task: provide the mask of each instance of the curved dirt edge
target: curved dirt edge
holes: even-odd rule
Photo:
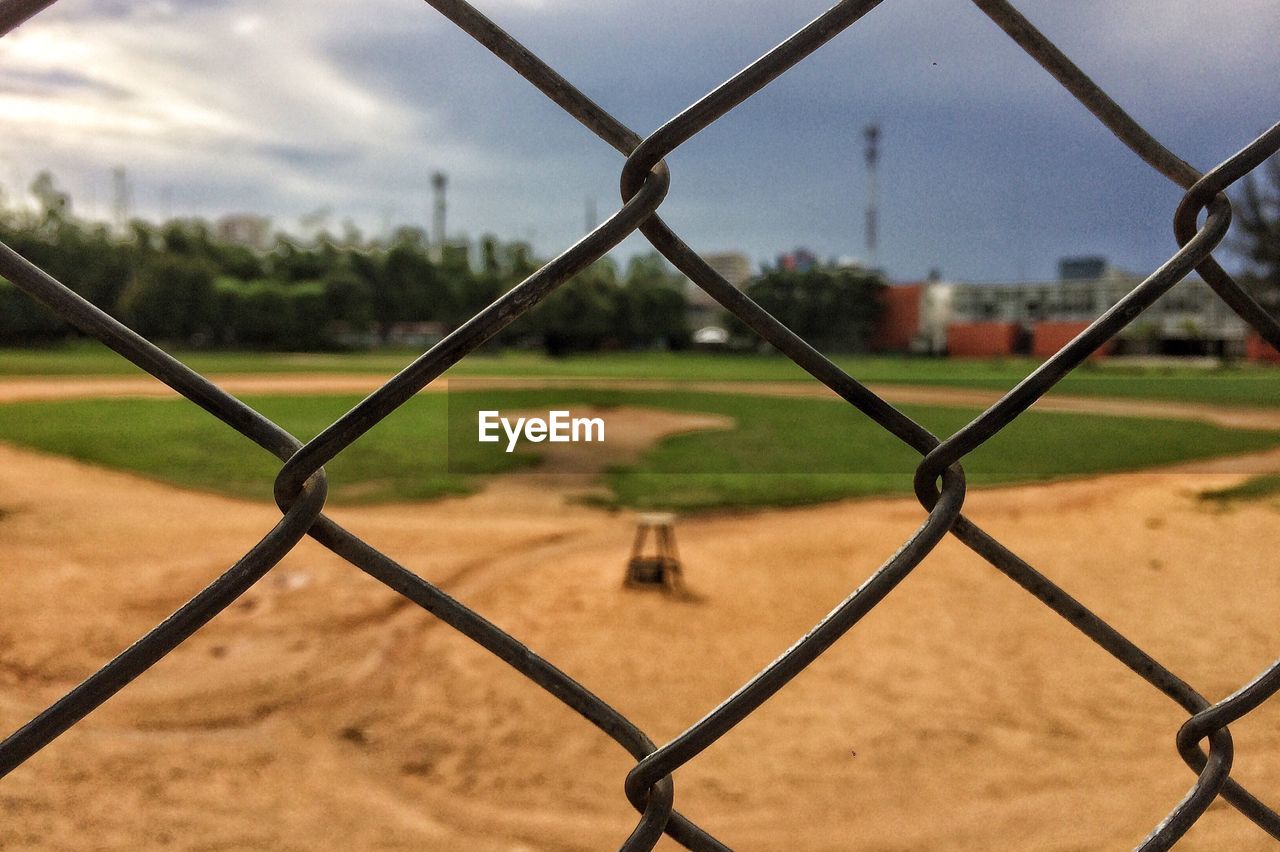
[[[1062,395],[1044,397],[1032,407],[1041,411],[1200,421],[1227,428],[1267,430],[1280,430],[1280,409],[1217,406],[1200,403]],[[835,398],[834,392],[817,382],[761,382],[739,381],[695,382],[574,378],[500,378],[470,377],[457,380],[468,388],[525,389],[568,387],[641,390],[679,390],[708,393]],[[0,379],[0,403],[102,398],[159,398],[177,396],[173,390],[151,377],[35,377]],[[366,374],[234,374],[209,377],[227,392],[239,395],[329,395],[370,393],[386,382],[384,377]],[[984,389],[892,384],[872,384],[868,387],[891,403],[986,409],[1004,394]],[[446,392],[451,380],[439,379],[423,390],[429,393]]]

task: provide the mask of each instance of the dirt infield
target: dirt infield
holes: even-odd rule
[[[635,822],[620,789],[630,760],[604,735],[451,630],[308,541],[209,627],[0,784],[0,848],[257,848],[601,849],[616,846]],[[761,710],[676,776],[677,805],[738,849],[1085,849],[1130,847],[1161,819],[1194,780],[1173,747],[1184,713],[962,547],[948,540],[869,617]],[[621,588],[632,518],[566,503],[545,477],[508,477],[469,497],[416,505],[337,509],[334,516],[516,635],[626,713],[659,742],[680,732],[786,648],[891,554],[922,517],[914,501],[896,499],[684,520],[677,530],[696,604]],[[0,730],[11,731],[174,609],[249,547],[279,517],[273,506],[192,493],[0,444]],[[1273,561],[1280,539],[1274,508],[1252,504],[1223,512],[1196,501],[1194,492],[1240,481],[1230,473],[1148,473],[971,493],[967,512],[1214,700],[1233,691],[1280,654],[1274,618],[1280,602]],[[1273,804],[1280,801],[1280,705],[1272,701],[1234,726],[1236,776]],[[1187,849],[1271,849],[1272,841],[1220,802],[1188,836]]]

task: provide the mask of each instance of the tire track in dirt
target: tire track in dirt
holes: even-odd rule
[[[604,736],[484,652],[306,542],[278,568],[283,581],[258,585],[253,608],[230,610],[0,788],[0,840],[39,836],[46,845],[72,847],[89,832],[116,849],[156,845],[155,830],[227,848],[304,848],[341,838],[355,848],[604,849],[635,821],[616,788],[628,762]],[[853,823],[859,830],[849,848],[1049,848],[1070,835],[1084,848],[1118,848],[1143,834],[1189,784],[1171,741],[1185,716],[967,551],[947,542],[876,613],[680,779],[680,805],[736,844],[761,848],[822,848]],[[620,588],[631,517],[565,503],[544,481],[502,477],[477,494],[421,504],[334,508],[339,520],[508,630],[663,740],[679,732],[792,642],[882,561],[918,523],[920,508],[909,496],[683,520],[679,531],[689,581],[706,599],[695,608]],[[1194,491],[1235,477],[1143,472],[973,492],[973,516],[1210,695],[1228,694],[1275,655],[1274,613],[1279,595],[1268,555],[1280,545],[1280,528],[1265,505],[1212,511],[1193,500]],[[137,477],[0,445],[0,494],[21,494],[27,508],[0,522],[0,624],[11,641],[4,659],[45,670],[54,680],[0,689],[0,719],[14,725],[152,623],[279,515],[274,506],[187,492]],[[1265,791],[1280,781],[1275,707],[1236,724],[1247,779]],[[1205,848],[1261,849],[1253,827],[1223,809],[1198,828]],[[236,789],[251,789],[233,816],[219,806]],[[174,544],[176,532],[202,543],[199,559]]]

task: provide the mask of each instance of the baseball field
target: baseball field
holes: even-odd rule
[[[471,357],[329,464],[331,516],[526,643],[665,743],[794,643],[893,554],[925,516],[910,490],[916,456],[780,357],[625,354],[551,360],[524,354]],[[633,760],[603,734],[463,636],[307,540],[228,611],[0,784],[0,848],[263,848],[597,849],[617,846],[635,823],[620,788]],[[732,846],[745,849],[1085,849],[1133,847],[1194,782],[1173,741],[1187,714],[959,543],[947,539],[898,589],[796,680],[675,776],[677,808]],[[1280,655],[1273,621],[1280,599],[1271,556],[1280,546],[1274,483],[1280,470],[1280,370],[1099,363],[1083,369],[965,463],[971,489],[964,512],[1213,701],[1239,688]],[[104,350],[0,351],[0,736],[18,728],[222,573],[280,517],[270,497],[278,463],[225,426]],[[311,356],[183,353],[183,358],[305,441],[410,359],[403,353]],[[956,431],[1035,366],[1032,362],[864,359],[841,364],[940,436]],[[610,431],[600,445],[537,445],[492,454],[466,438],[476,410],[545,411],[560,407],[603,417]],[[687,597],[622,587],[637,510],[674,509]],[[1280,801],[1280,706],[1271,701],[1233,725],[1236,778],[1267,802]],[[1273,841],[1220,801],[1183,841],[1186,849],[1268,849]]]

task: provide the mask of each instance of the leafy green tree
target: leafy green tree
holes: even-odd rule
[[[524,280],[534,273],[542,264],[537,260],[529,243],[521,241],[506,244],[502,247],[500,260],[502,273],[511,286]]]
[[[207,261],[164,255],[152,261],[138,273],[123,294],[122,307],[125,317],[140,334],[154,339],[186,343],[196,343],[212,339],[218,303],[214,290],[215,270]]]
[[[323,282],[284,282],[268,279],[247,282],[225,276],[216,283],[219,323],[219,340],[239,346],[268,349],[313,350],[332,348],[334,324],[329,308],[327,285]]]
[[[617,295],[619,288],[616,266],[611,259],[605,258],[595,263],[562,285],[528,315],[539,335],[548,354],[557,356],[577,351],[599,350],[618,335],[615,324]]]
[[[71,199],[69,195],[57,187],[55,179],[49,171],[41,171],[30,186],[30,193],[35,197],[41,208],[41,218],[46,221],[51,220],[65,221],[71,214]]]
[[[234,333],[237,344],[266,348],[289,348],[286,343],[295,331],[296,323],[287,291],[279,282],[267,280],[256,282],[247,282],[238,292],[239,308]]]
[[[348,221],[337,239],[323,236],[309,243],[281,234],[270,253],[222,242],[209,222],[193,217],[158,224],[135,219],[125,236],[73,217],[70,197],[58,187],[53,175],[43,174],[32,188],[43,204],[39,215],[0,213],[0,240],[94,303],[134,325],[142,333],[161,340],[188,343],[285,348],[331,347],[339,333],[346,342],[362,340],[372,328],[385,339],[396,322],[432,320],[456,327],[533,272],[539,264],[528,245],[485,237],[477,253],[478,268],[472,268],[470,245],[453,242],[436,260],[422,228],[400,227],[386,243],[367,239]],[[44,341],[74,333],[71,329],[6,282],[0,281],[0,339],[13,343]],[[572,287],[569,295],[590,304],[587,326],[596,330],[579,335],[569,330],[570,316],[563,317],[551,339],[572,338],[571,347],[611,344],[615,335],[604,332],[606,304],[616,327],[621,304],[615,270],[608,280],[585,279]],[[630,314],[650,320],[663,314],[666,295],[649,293],[647,283],[630,296]],[[633,323],[642,337],[655,333],[638,321]]]
[[[630,348],[642,348],[661,346],[678,349],[687,346],[690,336],[687,317],[687,302],[684,277],[671,268],[658,252],[633,257],[628,264],[625,285],[617,295],[615,325],[624,345]]]
[[[803,272],[770,269],[746,286],[746,293],[763,308],[819,349],[834,352],[861,352],[866,350],[883,306],[882,295],[886,283],[879,274],[855,267],[831,267],[819,266]]]
[[[339,324],[351,330],[363,328],[372,320],[371,303],[371,293],[367,281],[355,273],[348,263],[334,268],[323,281],[324,289],[325,312],[328,321]]]
[[[1236,227],[1240,236],[1234,246],[1246,263],[1245,282],[1254,292],[1264,306],[1274,314],[1280,313],[1280,157],[1271,157],[1256,173],[1248,175],[1244,181],[1241,196],[1236,203]]]
[[[0,279],[0,342],[8,345],[47,342],[66,336],[68,328],[57,315],[27,295],[10,282]]]
[[[387,250],[384,262],[385,285],[394,290],[400,306],[398,319],[415,321],[434,320],[443,321],[452,316],[456,308],[456,294],[440,274],[430,259],[424,238],[408,239],[403,236]]]
[[[278,242],[266,265],[270,277],[285,281],[311,281],[323,279],[331,269],[342,261],[342,253],[330,243],[324,242],[313,248],[302,246],[287,238],[282,238]]]
[[[210,251],[209,259],[220,272],[244,280],[251,280],[263,277],[266,272],[266,260],[260,253],[246,246],[214,243],[209,246]]]
[[[351,270],[361,281],[370,298],[370,312],[380,340],[385,343],[389,338],[391,327],[395,322],[403,318],[405,307],[402,290],[397,286],[397,282],[387,275],[383,256],[372,252],[350,251],[347,255]]]
[[[322,282],[307,282],[287,285],[286,294],[289,303],[288,316],[293,324],[289,334],[281,340],[274,341],[276,348],[310,351],[331,348],[333,344],[330,332],[332,326],[327,304],[326,284]]]
[[[108,311],[113,311],[132,273],[131,247],[114,241],[104,228],[84,228],[73,222],[52,217],[35,226],[1,234],[10,247],[88,300]]]
[[[57,240],[59,259],[65,270],[63,279],[81,295],[99,307],[109,312],[115,310],[132,276],[136,261],[133,247],[115,240],[109,230],[103,226],[88,228],[65,226],[60,230]]]

